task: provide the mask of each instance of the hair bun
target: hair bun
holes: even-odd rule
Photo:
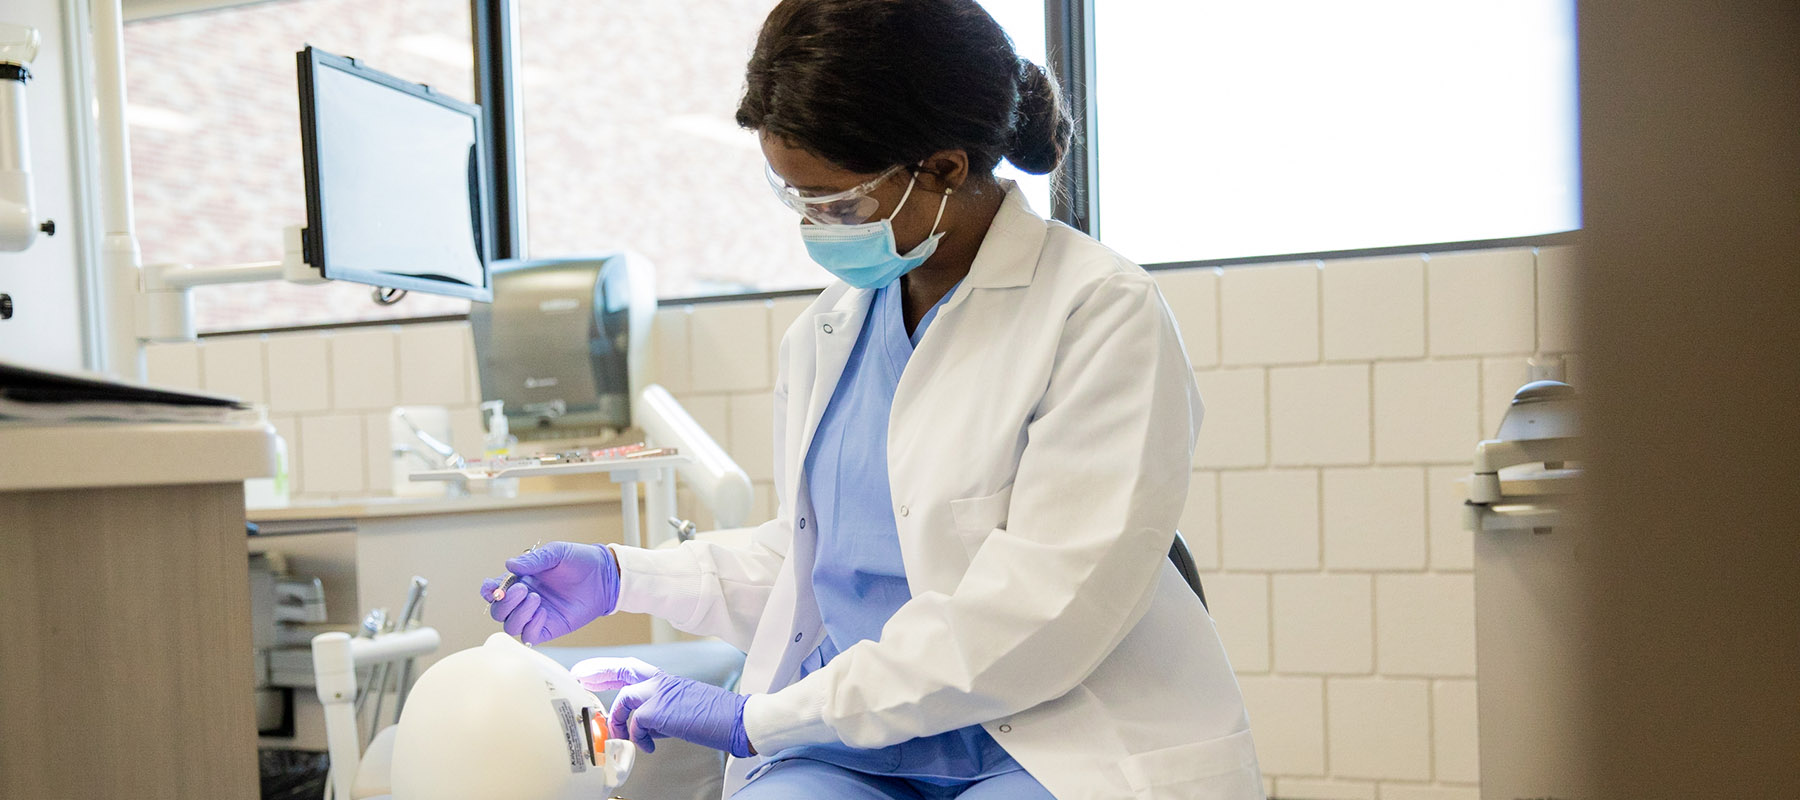
[[[1048,174],[1057,168],[1069,146],[1072,130],[1072,123],[1065,109],[1059,88],[1042,67],[1026,59],[1020,58],[1017,79],[1018,100],[1006,159],[1023,171],[1033,174]]]

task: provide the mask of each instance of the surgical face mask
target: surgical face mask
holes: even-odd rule
[[[917,182],[914,175],[893,214],[879,221],[853,225],[802,224],[801,233],[810,257],[835,276],[858,289],[870,289],[885,286],[923,263],[934,253],[944,234],[937,230],[951,190],[946,190],[929,235],[920,244],[904,255],[898,253],[891,221],[905,205]]]

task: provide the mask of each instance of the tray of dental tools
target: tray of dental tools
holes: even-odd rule
[[[490,459],[461,467],[413,472],[408,475],[411,481],[449,481],[454,482],[606,472],[611,473],[615,481],[640,480],[663,468],[673,468],[690,460],[672,447],[655,448],[639,443],[594,450],[571,450],[526,457]]]

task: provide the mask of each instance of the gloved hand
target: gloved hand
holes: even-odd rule
[[[594,692],[620,689],[609,714],[610,735],[629,739],[645,752],[654,752],[656,738],[673,737],[729,753],[740,758],[754,755],[742,721],[748,697],[697,681],[668,674],[638,659],[599,657],[578,662],[571,670],[580,683]]]
[[[509,635],[520,636],[527,644],[537,644],[566,634],[616,609],[619,591],[619,569],[611,550],[605,546],[560,542],[552,543],[505,561],[505,569],[520,577],[497,602],[493,595],[502,580],[496,578],[484,581],[481,588],[493,619],[501,622]]]

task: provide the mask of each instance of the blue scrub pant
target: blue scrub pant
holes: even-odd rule
[[[774,763],[732,796],[732,800],[788,800],[805,797],[826,797],[847,800],[1028,800],[1054,800],[1052,795],[1023,769],[983,780],[942,786],[931,782],[861,773],[815,760],[795,758]]]

